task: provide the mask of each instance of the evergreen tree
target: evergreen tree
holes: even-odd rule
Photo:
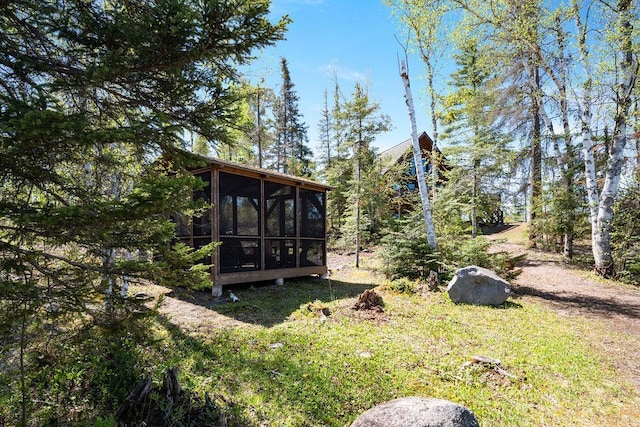
[[[307,127],[302,121],[298,106],[299,98],[297,94],[289,72],[287,60],[283,57],[281,63],[282,83],[279,100],[275,105],[276,127],[275,149],[276,165],[276,170],[286,173],[303,176],[310,176],[312,168],[311,161],[312,152],[308,145]]]
[[[323,106],[321,112],[321,117],[318,126],[318,130],[320,143],[319,150],[319,158],[323,164],[325,173],[329,167],[333,156],[335,155],[334,144],[335,139],[333,134],[334,126],[334,119],[328,103],[328,93],[326,89],[323,93]]]
[[[346,238],[350,241],[355,241],[356,247],[356,267],[359,266],[359,252],[361,244],[369,241],[367,237],[376,232],[379,218],[383,214],[381,209],[388,209],[387,205],[380,202],[390,186],[380,186],[381,172],[375,169],[375,152],[371,145],[377,135],[390,129],[390,120],[388,116],[380,113],[380,105],[371,101],[366,90],[361,84],[357,83],[353,91],[352,99],[341,106],[337,119],[344,127],[340,130],[343,137],[343,149],[352,150],[351,165],[353,172],[352,179],[349,185],[349,191],[345,222],[349,225],[346,229]]]
[[[331,161],[324,170],[324,174],[328,184],[332,186],[332,191],[328,192],[327,199],[327,216],[332,237],[339,239],[341,236],[341,229],[346,216],[347,204],[347,197],[349,193],[350,184],[353,177],[353,169],[347,144],[343,144],[346,127],[345,124],[345,118],[342,113],[342,98],[339,84],[336,77],[335,81],[333,97],[333,105],[329,113],[331,127],[329,131],[332,141],[328,142],[334,149],[334,153]]]
[[[249,101],[254,121],[254,127],[250,134],[250,138],[255,149],[257,160],[257,166],[261,168],[265,167],[271,160],[269,156],[271,146],[273,146],[275,121],[273,116],[275,95],[272,89],[263,87],[259,84],[251,89]]]
[[[21,357],[21,382],[10,381],[12,391],[22,394],[21,425],[26,425],[33,396],[28,399],[29,345],[41,333],[64,333],[65,328],[50,327],[52,319],[77,318],[111,321],[117,312],[113,304],[107,318],[100,302],[110,290],[114,304],[129,302],[116,289],[134,279],[148,279],[168,285],[208,283],[207,268],[189,268],[211,248],[192,254],[183,249],[168,251],[175,227],[168,219],[172,212],[195,212],[189,194],[199,184],[185,169],[196,161],[186,151],[182,135],[190,132],[221,143],[230,141],[227,124],[235,121],[237,96],[229,84],[237,79],[236,68],[249,60],[252,51],[281,39],[287,22],[269,23],[269,3],[246,0],[222,1],[132,0],[56,2],[26,1],[0,3],[0,224],[0,327],[3,336],[21,337],[14,345]]]
[[[244,82],[233,89],[237,92],[237,101],[235,105],[236,113],[235,118],[233,122],[229,122],[224,125],[229,136],[230,142],[225,144],[214,144],[214,148],[216,153],[216,157],[223,159],[250,166],[258,166],[258,155],[257,148],[254,144],[253,137],[256,130],[256,124],[252,108],[251,99],[254,88]]]
[[[473,238],[478,234],[478,218],[488,220],[493,212],[494,207],[489,201],[496,196],[490,190],[496,191],[502,169],[509,158],[505,138],[496,131],[491,121],[490,109],[494,104],[492,82],[491,76],[482,57],[482,52],[477,40],[471,38],[464,41],[459,54],[453,55],[459,69],[452,74],[452,85],[456,90],[444,98],[447,113],[443,120],[447,126],[441,138],[450,140],[455,149],[450,151],[450,161],[457,161],[458,171],[453,171],[457,178],[449,180],[449,185],[457,189],[458,199],[465,202],[469,206]]]

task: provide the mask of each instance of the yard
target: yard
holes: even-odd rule
[[[640,417],[638,320],[638,289],[593,283],[586,273],[568,269],[553,257],[529,251],[516,282],[516,294],[503,307],[493,308],[451,304],[445,292],[417,295],[378,290],[384,300],[384,312],[353,310],[358,294],[383,282],[375,273],[377,260],[374,254],[365,254],[364,268],[357,270],[349,266],[350,257],[330,257],[334,271],[330,279],[287,280],[283,286],[234,287],[219,301],[202,292],[179,292],[156,288],[155,293],[166,293],[156,333],[162,340],[157,352],[156,377],[168,366],[177,366],[185,386],[198,394],[210,393],[229,415],[231,425],[348,425],[363,411],[379,403],[401,396],[422,396],[446,399],[468,406],[485,426],[595,425],[618,426],[634,425]],[[501,360],[502,372],[488,365],[466,363],[476,354]],[[577,297],[579,282],[599,293]],[[623,302],[608,298],[611,291],[628,299]],[[560,279],[564,288],[553,289]],[[231,290],[239,301],[229,299]],[[516,244],[512,249],[525,251]],[[596,295],[604,295],[600,304]]]

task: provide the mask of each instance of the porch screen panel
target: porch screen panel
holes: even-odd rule
[[[269,269],[292,268],[296,268],[296,242],[292,239],[269,239],[265,241],[265,268]]]
[[[210,207],[207,210],[198,215],[193,217],[193,233],[194,237],[207,236],[211,237],[212,233],[211,225],[212,219],[212,213]],[[201,179],[206,184],[203,188],[195,191],[193,194],[193,201],[204,201],[207,205],[211,205],[211,171],[206,171],[195,175],[196,177]]]
[[[218,249],[220,256],[220,269],[221,273],[228,273],[244,271],[260,270],[260,239],[250,239],[234,237],[221,237],[220,240],[222,244]]]
[[[326,258],[324,240],[317,240],[305,239],[301,241],[300,256],[300,267],[313,266],[321,266],[325,264],[325,260]]]
[[[321,192],[304,189],[300,189],[301,211],[301,237],[325,238],[325,194]]]
[[[265,236],[272,237],[292,237],[296,235],[296,226],[295,187],[267,181],[264,182],[265,195]]]
[[[219,172],[219,198],[218,202],[219,222],[219,233],[222,244],[219,249],[220,255],[221,272],[260,270],[260,242],[259,238],[261,232],[260,209],[261,198],[260,193],[260,180],[230,173]]]
[[[265,235],[265,269],[271,269],[296,268],[296,250],[297,246],[295,238],[296,234],[296,191],[294,186],[287,185],[268,181],[264,181],[264,187],[265,207],[264,205],[265,219],[264,229]]]
[[[325,193],[306,189],[300,189],[300,235],[299,264],[301,267],[310,266],[318,266],[325,265],[326,258],[325,247],[326,232],[325,228],[326,208],[326,204]]]

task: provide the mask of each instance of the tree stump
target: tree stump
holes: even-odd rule
[[[228,425],[227,417],[220,408],[211,399],[206,392],[204,401],[193,393],[181,389],[179,384],[177,368],[173,367],[167,370],[163,378],[162,385],[154,387],[150,375],[146,375],[133,389],[119,408],[116,414],[116,420],[119,425],[127,426],[150,425],[203,425],[219,427],[224,427]]]
[[[436,272],[432,270],[431,269],[428,278],[427,287],[428,285],[428,290],[432,292],[437,292],[439,291],[438,284],[438,276]]]
[[[358,310],[374,310],[382,312],[384,304],[381,296],[372,289],[367,289],[359,296],[358,300],[353,307],[353,309]]]

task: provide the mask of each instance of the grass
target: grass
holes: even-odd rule
[[[283,426],[348,425],[363,411],[379,403],[401,396],[425,396],[446,399],[463,404],[473,410],[484,426],[590,425],[626,425],[630,411],[638,413],[632,404],[638,395],[617,377],[605,354],[594,352],[594,344],[604,332],[593,321],[560,317],[541,306],[525,300],[511,302],[500,308],[455,305],[442,293],[419,296],[384,292],[385,312],[377,315],[352,311],[354,290],[364,286],[333,280],[332,284],[333,300],[326,283],[315,281],[288,282],[284,287],[254,288],[235,291],[242,303],[225,303],[212,305],[212,314],[241,316],[242,307],[261,307],[262,316],[240,327],[206,331],[206,335],[187,334],[175,326],[157,329],[172,352],[164,357],[164,365],[179,365],[182,377],[194,391],[214,393],[228,401],[236,423],[244,425],[279,425]],[[497,358],[513,377],[502,375],[491,367],[465,364],[475,354]],[[323,319],[308,309],[309,302],[328,308],[331,314]],[[306,304],[300,304],[302,294],[309,296]]]
[[[444,293],[431,293],[424,296],[380,291],[386,305],[383,313],[354,311],[352,307],[359,293],[378,284],[378,280],[366,271],[349,269],[336,273],[331,281],[313,280],[286,281],[284,286],[233,288],[241,302],[213,301],[204,293],[174,293],[166,299],[179,297],[182,305],[179,311],[163,312],[147,321],[146,329],[124,331],[123,335],[95,336],[81,347],[70,344],[58,363],[42,370],[42,378],[58,388],[57,395],[44,398],[52,404],[41,414],[53,418],[56,411],[74,410],[74,421],[91,425],[113,425],[113,420],[101,424],[93,420],[108,419],[142,372],[150,372],[158,383],[167,367],[178,366],[182,386],[202,397],[206,391],[229,413],[231,426],[348,426],[359,414],[377,404],[402,396],[434,397],[454,401],[472,409],[483,426],[513,426],[632,425],[640,416],[638,392],[625,382],[616,371],[601,341],[608,333],[595,320],[562,317],[527,298],[512,300],[497,308],[453,304]],[[490,366],[466,363],[476,354],[499,359],[507,377]],[[206,310],[199,327],[185,326],[180,319],[199,310]],[[94,407],[100,396],[111,395],[110,401]],[[617,345],[633,345],[620,336]],[[53,403],[64,402],[56,409]]]

